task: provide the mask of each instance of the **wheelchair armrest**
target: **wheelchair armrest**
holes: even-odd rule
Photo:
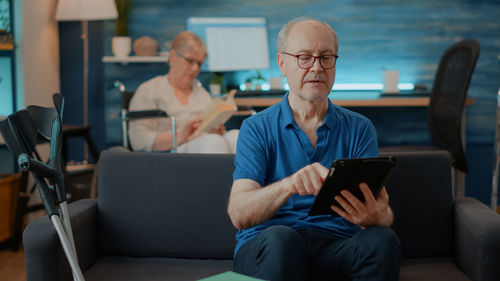
[[[129,120],[136,119],[157,118],[167,118],[168,116],[166,112],[162,110],[143,110],[141,111],[131,111],[126,114],[126,118]]]

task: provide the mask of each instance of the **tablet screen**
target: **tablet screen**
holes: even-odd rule
[[[339,194],[341,190],[346,189],[363,202],[364,197],[359,187],[360,183],[365,182],[370,188],[375,197],[378,197],[379,192],[385,184],[389,176],[397,161],[397,157],[393,156],[366,158],[352,159],[339,159],[334,161],[329,173],[322,186],[309,212],[309,216],[318,215],[326,215],[339,216],[329,206],[336,205],[342,208],[333,197]]]

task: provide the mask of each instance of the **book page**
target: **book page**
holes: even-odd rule
[[[237,110],[237,106],[234,100],[234,96],[237,90],[232,90],[228,95],[227,99],[224,100],[220,99],[214,99],[211,104],[209,108],[204,112],[202,116],[203,120],[194,134],[201,132],[205,132],[214,129],[218,128],[220,125],[225,123]]]

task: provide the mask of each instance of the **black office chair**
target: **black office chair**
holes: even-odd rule
[[[132,151],[129,141],[128,130],[128,123],[132,120],[146,119],[157,118],[170,118],[172,127],[173,136],[173,147],[171,152],[176,152],[177,148],[176,131],[176,121],[174,116],[168,116],[166,112],[162,110],[155,109],[149,110],[133,111],[129,111],[129,105],[134,93],[126,90],[126,89],[123,83],[119,81],[113,81],[113,88],[118,88],[121,93],[122,98],[121,115],[122,125],[122,129],[123,147],[127,148]]]
[[[464,121],[463,118],[465,103],[470,82],[479,54],[480,46],[478,42],[474,40],[464,40],[455,44],[445,51],[441,59],[438,67],[435,79],[428,109],[428,127],[435,147],[412,146],[386,147],[380,149],[381,152],[423,150],[432,150],[436,149],[445,150],[451,154],[453,167],[463,172],[468,172],[469,168],[467,162],[462,138]]]

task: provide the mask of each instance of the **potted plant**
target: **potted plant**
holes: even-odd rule
[[[255,76],[250,76],[252,77],[247,78],[246,83],[247,90],[252,90],[254,89],[258,91],[261,90],[261,85],[265,82],[265,78],[264,78],[259,70],[257,70]]]
[[[131,50],[131,39],[128,35],[128,21],[130,12],[132,5],[132,0],[115,0],[116,5],[118,13],[118,17],[115,21],[115,35],[112,39],[112,49],[114,56],[122,58],[126,57],[130,54]]]
[[[223,78],[222,73],[216,72],[211,75],[210,84],[209,86],[210,94],[214,96],[220,95],[223,90]]]

